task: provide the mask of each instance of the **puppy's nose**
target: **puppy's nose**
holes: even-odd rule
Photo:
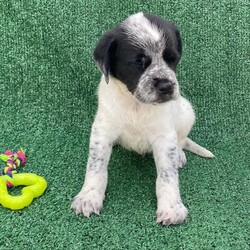
[[[174,83],[168,80],[169,79],[159,78],[155,78],[153,79],[154,81],[154,85],[159,93],[162,94],[173,94],[174,88]]]

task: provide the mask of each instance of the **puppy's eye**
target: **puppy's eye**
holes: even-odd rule
[[[133,62],[134,65],[136,65],[140,66],[144,64],[145,59],[143,56],[142,58],[138,58],[134,61]]]
[[[133,60],[128,63],[139,68],[141,68],[145,69],[150,65],[151,61],[152,60],[148,57],[143,55],[140,55],[138,56]]]

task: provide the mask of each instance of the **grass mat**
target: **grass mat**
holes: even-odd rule
[[[35,199],[29,207],[19,211],[11,211],[0,206],[0,249],[157,249],[221,249],[226,250],[249,249],[249,196],[249,184],[250,98],[250,49],[249,45],[250,29],[250,4],[248,0],[199,1],[195,0],[144,1],[134,0],[123,1],[59,0],[55,1],[43,0],[9,0],[0,2],[1,15],[0,26],[0,153],[7,149],[17,150],[21,147],[26,149],[28,155],[27,164],[18,171],[35,173],[45,177],[48,182],[48,188],[42,197]],[[104,31],[113,27],[129,15],[141,11],[157,14],[176,23],[180,28],[184,45],[184,54],[178,70],[178,78],[181,85],[182,93],[193,103],[197,116],[197,121],[190,136],[195,141],[211,150],[216,156],[212,161],[187,153],[188,162],[185,168],[180,171],[180,187],[183,201],[189,210],[189,220],[186,224],[165,228],[156,224],[155,212],[156,208],[155,185],[156,172],[152,155],[142,157],[119,147],[114,149],[109,166],[109,181],[106,198],[101,216],[93,216],[88,219],[76,215],[69,209],[72,199],[78,192],[82,184],[87,159],[90,130],[97,106],[96,91],[100,75],[92,59],[92,52],[98,39]]]

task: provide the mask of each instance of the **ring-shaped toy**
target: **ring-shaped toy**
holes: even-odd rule
[[[30,205],[33,199],[42,195],[45,190],[47,186],[47,184],[46,180],[42,177],[35,174],[29,173],[19,173],[21,174],[17,174],[13,175],[13,185],[16,186],[27,186],[23,188],[21,192],[22,194],[18,196],[13,196],[8,193],[8,190],[4,176],[0,176],[0,203],[4,207],[9,208],[13,210],[18,210]]]

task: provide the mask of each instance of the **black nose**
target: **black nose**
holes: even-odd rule
[[[153,79],[154,81],[154,85],[159,93],[162,94],[173,94],[174,88],[174,83],[168,80],[169,79],[159,78],[155,78]]]

